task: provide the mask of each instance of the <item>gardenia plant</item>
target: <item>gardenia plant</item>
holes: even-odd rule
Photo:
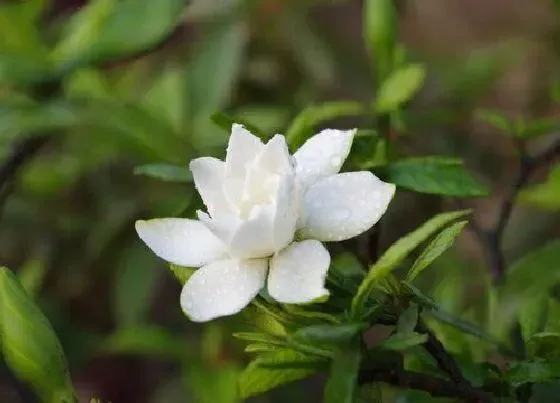
[[[395,186],[382,181],[368,171],[338,173],[349,153],[355,132],[327,129],[312,137],[291,157],[284,136],[276,135],[265,144],[241,125],[233,124],[225,161],[210,157],[196,158],[189,164],[196,185],[208,212],[197,211],[198,219],[168,218],[136,221],[136,229],[139,236],[156,255],[176,265],[199,268],[183,287],[180,300],[183,311],[194,321],[200,322],[240,312],[266,286],[270,296],[278,302],[296,304],[307,303],[329,296],[324,282],[330,263],[330,255],[322,242],[341,241],[357,236],[372,227],[384,213],[395,192]]]

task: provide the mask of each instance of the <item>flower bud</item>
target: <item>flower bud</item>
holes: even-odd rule
[[[4,359],[7,365],[17,378],[31,387],[42,402],[49,403],[66,403],[77,402],[68,371],[65,356],[56,335],[47,319],[32,301],[15,276],[6,268],[0,268],[0,338]]]

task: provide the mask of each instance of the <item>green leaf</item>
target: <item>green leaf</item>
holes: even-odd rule
[[[325,360],[317,357],[287,349],[261,355],[251,362],[239,377],[239,390],[241,399],[246,399],[250,397],[267,391],[289,382],[304,378],[319,370],[324,366]],[[294,369],[286,368],[267,368],[260,366],[264,364],[280,364],[285,366],[294,365]],[[301,368],[302,363],[308,364],[308,368]]]
[[[543,383],[552,382],[560,378],[560,361],[554,361],[537,360],[533,361],[526,361],[513,364],[512,366],[506,374],[506,379],[515,386],[516,386],[526,383]]]
[[[387,177],[388,181],[400,187],[422,193],[459,197],[476,196],[483,196],[488,195],[488,191],[473,178],[464,167],[462,161],[455,159],[440,157],[421,157],[419,158],[409,158],[398,161],[388,166],[387,171]]]
[[[288,128],[285,135],[290,148],[294,150],[300,146],[313,134],[316,127],[325,122],[337,118],[347,116],[357,116],[365,113],[365,109],[363,105],[357,102],[351,101],[333,101],[315,105],[309,106],[296,116]]]
[[[549,332],[534,333],[527,341],[527,346],[530,356],[542,358],[549,360],[556,360],[560,359],[560,333]]]
[[[195,126],[201,120],[206,122],[210,116],[222,107],[229,98],[239,72],[246,41],[246,30],[242,22],[238,22],[235,17],[228,17],[230,20],[216,22],[206,34],[198,45],[190,59],[188,74],[190,118],[195,121]]]
[[[173,264],[169,264],[169,267],[172,272],[181,285],[184,285],[197,269],[198,268],[195,268],[185,267]]]
[[[191,183],[193,179],[192,174],[188,168],[169,164],[148,164],[135,167],[134,170],[134,174],[148,176],[163,181],[170,182]]]
[[[505,293],[512,296],[523,295],[532,297],[549,289],[560,279],[560,239],[552,241],[537,249],[532,251],[513,263],[508,272],[507,281],[504,288]]]
[[[399,317],[397,324],[397,333],[412,333],[416,326],[418,321],[419,311],[418,306],[412,302],[409,306]]]
[[[46,263],[45,259],[38,258],[34,258],[27,261],[24,266],[20,268],[17,274],[19,281],[26,291],[30,297],[34,297],[37,293],[42,284],[45,277],[46,271]]]
[[[281,347],[280,347],[266,343],[251,343],[253,344],[249,344],[245,347],[244,351],[248,353],[258,353],[273,352],[277,351],[281,349]]]
[[[556,164],[551,170],[545,183],[529,186],[520,191],[518,197],[518,201],[522,203],[549,210],[556,210],[560,209],[560,164]]]
[[[395,48],[397,41],[397,29],[398,19],[396,7],[393,0],[366,0],[364,3],[364,9],[363,13],[364,19],[363,25],[364,29],[364,37],[370,57],[378,73],[378,77],[382,79],[388,75],[393,66]]]
[[[375,111],[379,114],[385,114],[396,110],[404,103],[410,100],[416,94],[423,84],[425,76],[425,69],[423,65],[419,64],[411,64],[395,71],[382,82],[377,94],[375,102]]]
[[[518,312],[519,319],[523,340],[527,342],[535,333],[542,332],[545,328],[548,315],[548,296],[545,292],[540,294],[532,295],[531,298],[527,298],[521,306]]]
[[[422,243],[443,227],[456,220],[470,213],[470,210],[464,210],[439,214],[425,223],[419,228],[400,239],[392,245],[370,269],[366,276],[360,285],[352,301],[351,316],[356,319],[360,317],[364,312],[367,300],[374,289],[379,283],[383,279],[411,253],[415,249]]]
[[[84,115],[84,110],[80,105],[62,100],[58,100],[41,104],[11,105],[0,105],[0,143],[8,143],[22,134],[29,135],[33,135],[54,132],[74,127],[83,121]]]
[[[40,17],[45,5],[43,0],[30,0],[23,2],[1,2],[0,7],[0,81],[14,81],[25,84],[30,83],[36,83],[52,79],[52,69],[48,57],[48,50],[43,40],[43,36],[38,31]]]
[[[523,130],[519,134],[519,136],[525,139],[532,139],[541,136],[553,133],[553,132],[557,131],[560,126],[560,121],[556,118],[538,118],[524,124]]]
[[[95,62],[111,58],[120,58],[149,49],[164,39],[181,20],[181,13],[185,4],[183,0],[159,0],[155,2],[150,0],[98,0],[91,2],[74,15],[70,23],[66,34],[54,51],[53,56],[64,69],[78,63],[84,63]]]
[[[423,293],[417,288],[411,284],[401,280],[400,284],[412,299],[419,305],[424,308],[437,310],[438,306],[434,299],[428,296]]]
[[[77,402],[77,398],[73,389],[68,371],[67,364],[60,342],[46,317],[32,301],[15,276],[6,268],[0,268],[0,307],[2,311],[0,315],[0,336],[3,357],[7,365],[17,378],[29,385],[40,399],[45,403],[60,402]]]
[[[149,250],[139,243],[136,242],[128,248],[123,250],[116,274],[114,289],[114,315],[116,324],[121,327],[127,327],[138,324],[144,320],[147,314],[154,295],[156,280],[159,273]]]
[[[332,360],[330,374],[325,388],[324,399],[324,403],[352,403],[354,399],[354,395],[357,384],[358,371],[360,366],[361,356],[361,352],[359,344],[355,342],[355,346],[342,349],[335,354]]]
[[[492,336],[472,323],[462,319],[440,309],[436,310],[428,311],[424,312],[425,317],[435,319],[440,322],[452,327],[463,333],[473,336],[494,346],[501,352],[506,355],[512,357],[516,357],[517,355],[514,351],[503,345]]]
[[[296,340],[308,342],[312,344],[317,343],[329,343],[336,344],[350,341],[352,339],[363,330],[367,327],[367,324],[360,324],[320,325],[314,325],[302,328],[295,332],[291,337]]]
[[[117,142],[119,146],[126,147],[143,154],[146,158],[177,164],[181,164],[188,159],[192,152],[191,146],[186,140],[179,138],[170,125],[147,112],[144,108],[136,104],[124,102],[116,99],[95,100],[91,99],[87,102],[89,115],[84,124],[93,129],[97,129],[96,133],[98,141]]]
[[[513,135],[515,129],[508,116],[498,111],[484,109],[477,112],[477,117],[495,128],[506,134]]]
[[[394,351],[403,351],[424,343],[427,341],[428,337],[426,334],[422,334],[414,332],[408,333],[396,333],[391,336],[386,340],[382,342],[379,346],[382,349]]]
[[[148,112],[153,114],[165,122],[177,133],[183,133],[186,125],[187,97],[187,90],[186,79],[183,66],[172,65],[157,74],[154,80],[142,99],[142,102]]]
[[[416,260],[406,276],[406,282],[411,283],[423,270],[429,266],[442,254],[453,245],[455,240],[459,235],[464,227],[467,223],[467,221],[460,221],[444,229],[433,239],[422,253]]]
[[[242,125],[253,134],[258,137],[264,140],[268,139],[270,136],[257,127],[246,121],[239,119],[231,117],[222,113],[214,113],[211,117],[212,122],[230,134],[232,127],[232,125],[237,123]]]
[[[138,325],[127,328],[123,328],[112,334],[100,345],[101,352],[115,354],[120,354],[146,356],[156,356],[169,358],[177,360],[183,360],[187,355],[189,350],[184,337],[172,333],[168,330],[162,327],[155,325]]]

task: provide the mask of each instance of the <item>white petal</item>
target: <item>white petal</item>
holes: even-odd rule
[[[313,240],[306,240],[301,242],[296,242],[280,252],[271,259],[271,265],[268,278],[268,291],[271,297],[282,303],[307,303],[330,294],[324,286],[327,273],[330,263],[330,256],[327,250],[320,242]]]
[[[246,174],[246,168],[247,164],[251,163],[262,150],[264,146],[260,139],[252,134],[241,125],[237,124],[232,124],[232,132],[229,140],[225,164],[225,179],[224,186],[226,195],[232,204],[237,205],[240,200],[243,189],[243,185]]]
[[[226,245],[230,243],[232,237],[240,226],[242,222],[235,214],[220,214],[215,217],[211,217],[203,211],[197,210],[197,217],[201,223],[207,227],[212,233]]]
[[[279,183],[273,196],[273,204],[263,204],[252,206],[248,219],[240,224],[229,245],[230,253],[234,256],[244,258],[253,258],[270,256],[288,245],[294,239],[298,214],[298,198],[293,174],[279,177]]]
[[[300,231],[301,237],[316,239],[323,241],[339,241],[348,239],[356,236],[372,227],[381,217],[385,212],[395,192],[395,185],[383,182],[371,173],[365,171],[338,174],[328,177],[312,185],[306,192],[303,199],[303,227]]]
[[[189,167],[193,175],[195,185],[203,201],[211,215],[215,216],[219,214],[230,210],[228,203],[225,197],[223,189],[225,164],[221,160],[210,157],[204,157],[195,159],[190,162]]]
[[[325,177],[338,173],[349,153],[356,130],[343,131],[332,129],[326,129],[307,140],[294,154],[298,179],[304,188]]]
[[[135,226],[137,232],[139,236],[154,253],[161,258],[167,261],[178,265],[190,267],[198,267],[225,256],[225,245],[216,237],[200,222],[195,220],[176,218],[164,218],[162,219],[142,220],[136,221]]]
[[[180,298],[181,306],[184,312],[192,321],[199,322],[209,321],[215,318],[234,314],[242,310],[258,293],[265,283],[268,261],[264,259],[242,260],[228,259],[214,262],[202,267],[194,273],[183,287]]]
[[[273,228],[273,240],[275,247],[275,251],[282,249],[288,245],[294,238],[297,226],[299,205],[299,197],[294,175],[285,175],[280,181],[277,191],[276,197],[275,212]]]
[[[232,256],[239,258],[257,258],[271,256],[276,250],[274,243],[273,234],[274,217],[275,209],[272,204],[254,206],[248,219],[242,222],[233,236],[229,245],[229,251]]]
[[[264,147],[261,153],[256,157],[255,162],[263,169],[270,173],[284,174],[293,172],[293,168],[290,160],[290,156],[287,144],[284,136],[278,134],[268,141],[268,142]]]

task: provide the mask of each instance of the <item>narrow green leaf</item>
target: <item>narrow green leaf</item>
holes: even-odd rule
[[[141,153],[149,159],[163,161],[167,163],[181,164],[188,159],[193,150],[187,141],[178,137],[171,126],[164,121],[150,114],[142,107],[137,104],[124,102],[117,99],[89,99],[87,103],[88,113],[87,119],[82,123],[90,128],[95,129],[100,141],[115,142],[123,147],[128,147],[136,152]]]
[[[248,353],[260,353],[273,352],[277,351],[281,349],[281,347],[280,347],[266,343],[251,343],[253,344],[249,344],[245,347],[244,351]]]
[[[403,351],[415,346],[425,343],[429,337],[425,334],[422,334],[414,332],[408,333],[396,333],[394,334],[386,340],[382,342],[379,346],[382,349],[394,351]]]
[[[428,296],[423,293],[417,288],[411,284],[404,281],[399,282],[403,288],[407,291],[414,301],[422,307],[429,309],[438,310],[438,306],[434,299]]]
[[[440,322],[448,325],[462,332],[473,336],[490,344],[495,346],[497,350],[510,357],[516,357],[517,355],[514,351],[503,345],[491,335],[472,323],[457,317],[440,309],[436,310],[428,311],[422,314],[429,318],[433,318]]]
[[[456,238],[457,238],[468,221],[460,221],[442,230],[430,243],[422,253],[416,260],[406,276],[406,282],[410,283],[426,268],[430,265],[442,254],[453,245]]]
[[[365,0],[364,5],[363,16],[364,38],[372,63],[377,71],[377,76],[381,79],[387,76],[393,67],[394,53],[397,40],[397,10],[393,0]]]
[[[261,343],[273,345],[278,346],[286,346],[287,342],[282,338],[278,336],[265,333],[253,332],[236,332],[232,334],[233,337],[238,339],[255,343]]]
[[[310,375],[320,369],[324,365],[325,360],[288,349],[285,349],[280,351],[264,354],[258,357],[250,363],[239,377],[239,392],[241,399],[246,399],[250,397],[267,391],[286,383],[300,379]],[[316,364],[316,368],[306,368],[284,369],[264,368],[259,365],[265,363],[269,365],[273,363],[288,365],[293,362],[296,367],[302,363]]]
[[[153,81],[141,100],[147,111],[155,115],[160,119],[164,121],[177,133],[184,133],[186,124],[187,98],[188,94],[187,91],[186,78],[183,66],[171,65],[160,72],[156,75]]]
[[[181,285],[184,285],[192,275],[193,275],[197,268],[193,268],[180,266],[174,264],[170,264],[169,267],[172,272]]]
[[[425,75],[425,69],[423,65],[419,64],[413,64],[401,68],[395,71],[384,80],[379,88],[375,102],[375,109],[378,114],[384,114],[396,110],[404,103],[411,99],[421,87],[424,81]]]
[[[412,333],[417,325],[419,313],[418,305],[412,302],[409,306],[400,316],[397,323],[397,333]]]
[[[98,0],[90,3],[73,16],[66,34],[57,47],[53,56],[64,69],[78,63],[96,62],[110,58],[119,58],[148,49],[164,39],[181,20],[181,12],[185,5],[184,0],[124,0],[120,1],[104,0]]]
[[[16,105],[6,104],[8,105],[0,105],[0,143],[7,143],[20,136],[24,133],[26,135],[41,134],[59,131],[77,126],[84,118],[84,111],[82,107],[76,103],[60,100],[38,104]]]
[[[440,157],[422,157],[418,158],[409,158],[401,160],[387,167],[387,177],[388,181],[400,187],[422,193],[459,197],[476,196],[483,196],[488,195],[488,191],[473,178],[464,167],[462,161],[455,159]]]
[[[60,402],[77,402],[77,398],[73,389],[68,371],[66,359],[59,341],[47,318],[32,301],[15,276],[6,268],[0,268],[0,336],[3,357],[7,365],[19,380],[29,385],[40,399],[45,403]]]
[[[506,374],[506,379],[515,386],[516,386],[526,383],[545,383],[552,382],[560,378],[560,361],[554,361],[537,360],[533,361],[526,361],[513,364],[512,366]]]
[[[370,269],[366,276],[360,285],[352,301],[351,314],[352,318],[359,318],[364,312],[365,305],[367,300],[374,289],[379,283],[383,279],[411,253],[415,249],[441,228],[458,219],[470,213],[470,210],[464,210],[439,214],[422,225],[421,227],[395,242]]]
[[[531,298],[526,298],[520,307],[518,313],[522,336],[524,341],[526,342],[535,334],[544,331],[548,315],[548,295],[545,293],[538,293],[540,294],[531,295]]]
[[[508,116],[498,111],[484,109],[477,112],[477,117],[505,134],[514,135],[514,128]]]
[[[135,167],[133,171],[135,175],[142,175],[151,177],[163,181],[172,182],[191,183],[193,179],[191,171],[185,167],[168,164],[148,164]]]
[[[556,239],[533,251],[527,254],[520,259],[513,263],[508,272],[507,281],[504,288],[505,293],[512,296],[519,295],[530,295],[531,297],[549,289],[552,286],[560,279],[560,239]]]
[[[339,324],[341,321],[334,316],[327,313],[304,309],[302,306],[298,305],[288,304],[283,305],[284,310],[298,322],[303,323],[310,324],[320,322],[322,323],[327,322],[333,324]]]
[[[141,323],[145,318],[148,313],[155,289],[156,279],[159,272],[157,267],[150,258],[151,254],[149,250],[139,243],[135,242],[134,244],[123,250],[116,274],[114,286],[114,317],[118,326],[123,327],[129,327]],[[132,296],[141,296],[141,298],[136,298]]]
[[[523,130],[520,134],[520,137],[527,139],[532,139],[541,136],[550,134],[558,130],[560,126],[560,121],[556,118],[542,118],[538,119],[535,119],[525,124]]]
[[[357,386],[357,379],[361,356],[360,346],[356,342],[355,346],[342,349],[336,353],[332,360],[331,369],[329,377],[325,388],[324,399],[324,403],[352,403],[354,398],[355,390]]]
[[[207,31],[190,59],[188,74],[190,118],[197,122],[201,120],[207,121],[210,116],[222,107],[229,98],[240,68],[244,49],[247,37],[245,28],[242,22],[237,21],[236,17],[229,17],[226,21],[219,20]]]
[[[302,328],[295,332],[291,337],[296,340],[312,343],[310,344],[319,343],[331,343],[336,344],[350,341],[352,339],[363,330],[366,328],[367,324],[360,324],[321,325],[314,325]]]
[[[294,150],[300,146],[313,134],[316,127],[325,122],[337,118],[347,116],[356,116],[365,113],[365,109],[363,105],[354,101],[333,101],[315,105],[309,106],[296,116],[288,128],[285,135],[290,148]]]

